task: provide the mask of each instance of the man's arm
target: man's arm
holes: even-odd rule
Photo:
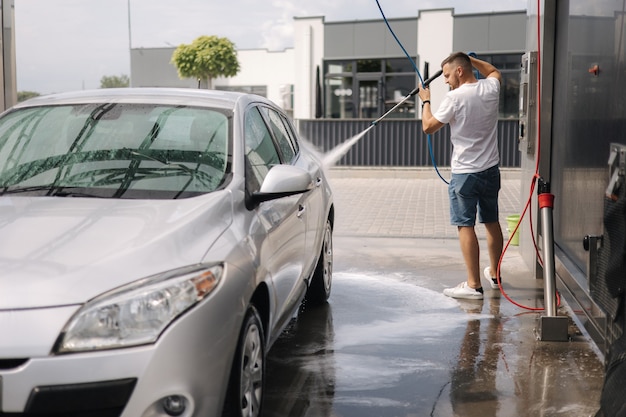
[[[428,88],[425,89],[421,88],[419,90],[419,96],[423,104],[422,107],[422,126],[424,133],[429,134],[436,132],[445,125],[439,121],[433,116],[431,108],[430,99],[430,92]]]
[[[470,56],[470,59],[473,67],[477,69],[481,75],[482,75],[486,78],[492,77],[497,78],[501,85],[502,80],[501,73],[496,67],[489,63],[485,61],[480,60]]]

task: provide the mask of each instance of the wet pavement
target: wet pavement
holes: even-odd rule
[[[486,289],[483,301],[454,300],[442,295],[443,288],[455,285],[466,278],[455,229],[448,223],[446,186],[433,172],[398,170],[379,172],[333,170],[330,175],[336,202],[336,226],[334,236],[334,273],[332,296],[327,306],[306,309],[270,350],[267,365],[267,380],[264,416],[410,417],[425,416],[592,416],[597,412],[604,371],[602,362],[588,338],[570,321],[568,342],[547,342],[537,340],[537,320],[543,314],[518,308],[498,291]],[[502,264],[503,285],[507,296],[519,303],[540,308],[543,303],[543,281],[535,279],[522,260],[516,246],[509,246]],[[513,173],[503,173],[503,188],[501,194],[501,217],[520,211],[519,178]],[[482,257],[486,263],[484,232],[480,231]],[[560,307],[559,314],[568,316],[569,308],[565,305]]]

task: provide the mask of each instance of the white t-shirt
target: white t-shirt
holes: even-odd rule
[[[453,145],[453,151],[451,163],[451,173],[473,173],[483,171],[498,164],[499,158],[497,135],[497,128],[500,84],[497,78],[490,77],[474,83],[466,83],[455,89],[448,92],[436,112],[433,116],[441,123],[450,123],[451,141]]]

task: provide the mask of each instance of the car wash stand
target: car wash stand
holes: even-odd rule
[[[558,304],[557,299],[555,268],[554,249],[553,226],[553,217],[554,195],[550,193],[550,188],[549,183],[545,182],[542,178],[539,178],[538,199],[541,217],[543,256],[544,292],[545,315],[540,318],[540,331],[539,338],[543,341],[567,341],[569,320],[567,316],[558,316],[557,311]]]

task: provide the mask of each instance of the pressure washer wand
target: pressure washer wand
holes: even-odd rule
[[[392,108],[376,120],[372,121],[371,125],[375,125],[394,111],[401,105],[410,98],[418,93],[420,87],[418,86],[400,101]],[[442,75],[442,70],[439,70],[431,77],[424,81],[423,88],[425,88],[433,81],[441,75]]]

